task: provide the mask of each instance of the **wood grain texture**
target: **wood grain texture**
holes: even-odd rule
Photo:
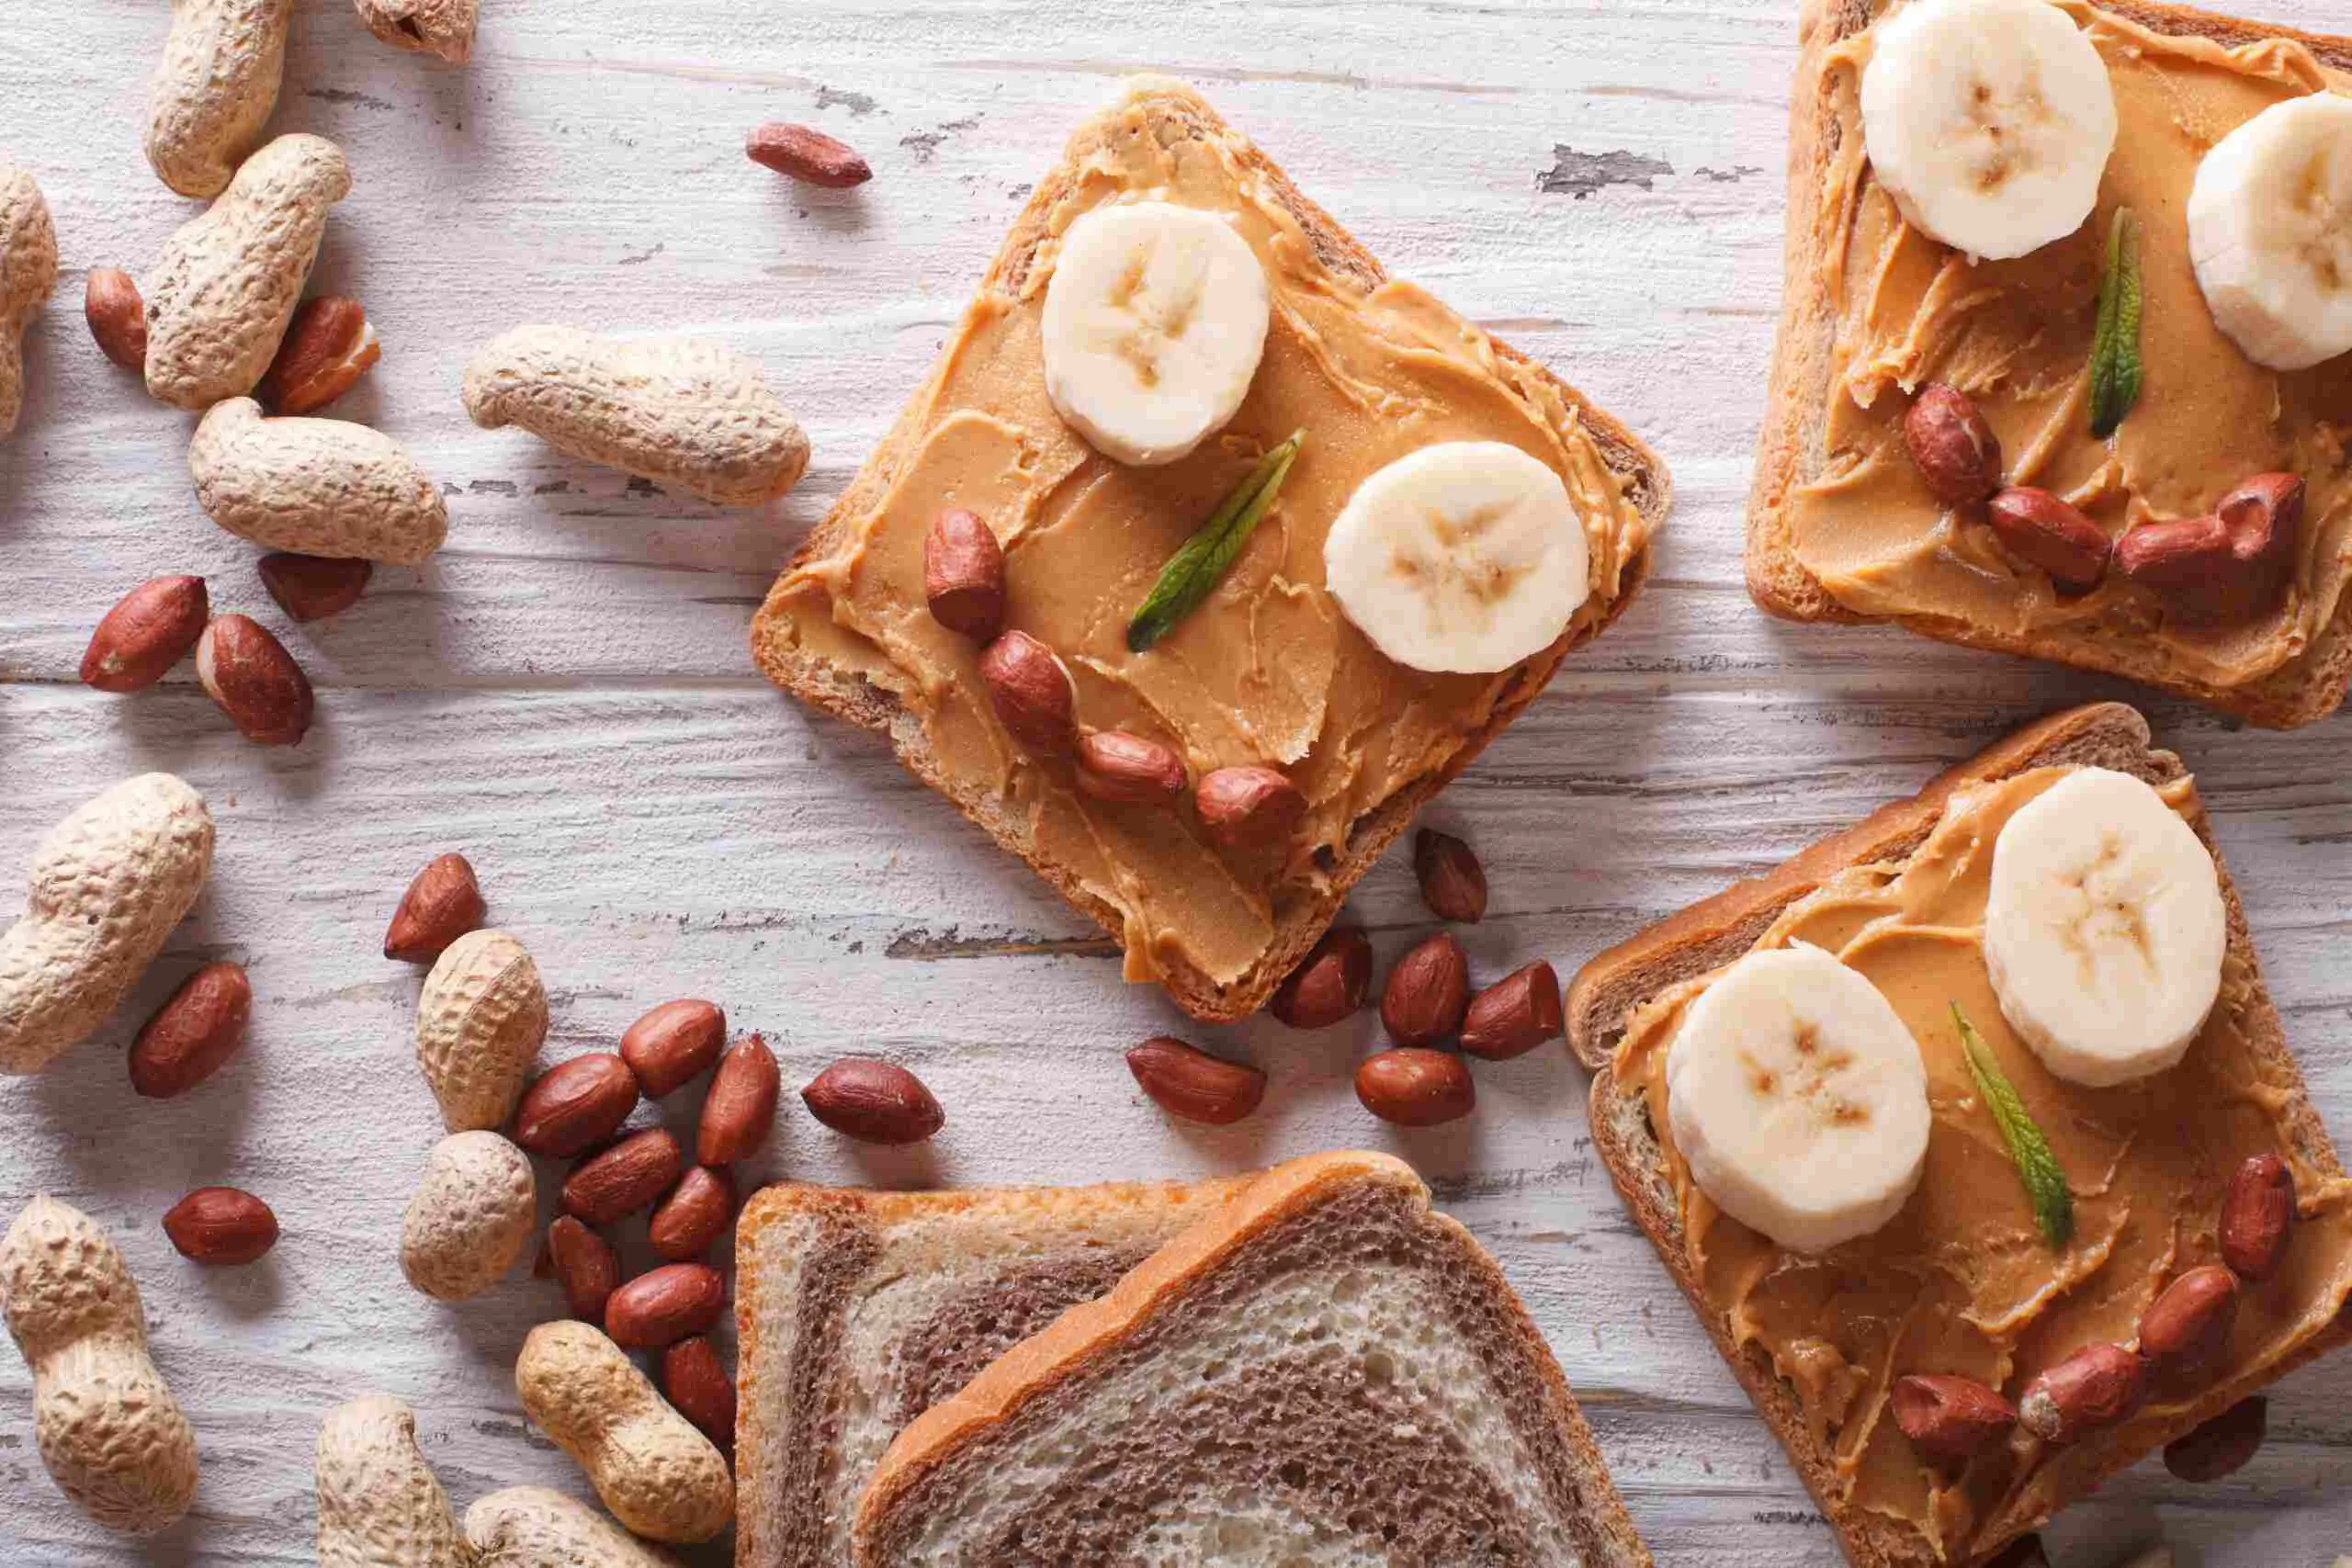
[[[757,1173],[828,1181],[1065,1181],[1202,1174],[1348,1144],[1404,1153],[1498,1257],[1558,1352],[1660,1563],[1833,1568],[1831,1536],[1622,1210],[1585,1142],[1581,1077],[1560,1050],[1480,1069],[1481,1113],[1455,1128],[1400,1135],[1366,1119],[1347,1082],[1372,1021],[1317,1035],[1188,1027],[1153,990],[1121,987],[1111,948],[858,734],[808,715],[752,674],[743,637],[758,595],[918,382],[1034,175],[1125,70],[1150,64],[1192,77],[1386,262],[1548,362],[1651,441],[1674,467],[1680,499],[1647,594],[1433,810],[1485,858],[1494,901],[1464,942],[1483,976],[1544,954],[1561,968],[1844,824],[2029,716],[2128,686],[1877,632],[1769,624],[1740,588],[1741,512],[1775,321],[1792,0],[1205,0],[1157,10],[1114,0],[871,0],[779,8],[720,0],[491,0],[471,67],[456,71],[376,45],[340,0],[300,6],[277,128],[327,133],[350,153],[356,189],[332,220],[319,283],[366,300],[385,359],[334,412],[407,441],[449,496],[451,544],[425,569],[385,569],[349,615],[296,630],[266,600],[248,547],[201,517],[184,468],[189,418],[149,401],[86,341],[77,304],[87,266],[143,266],[187,212],[139,156],[140,105],[167,19],[149,0],[93,0],[0,17],[0,152],[37,174],[56,215],[65,275],[31,345],[26,422],[0,454],[0,918],[21,908],[20,870],[40,833],[80,800],[132,770],[170,767],[207,792],[220,827],[213,886],[121,1017],[42,1078],[0,1083],[0,1208],[50,1189],[112,1226],[146,1292],[158,1359],[197,1423],[207,1471],[193,1518],[151,1543],[114,1541],[74,1514],[40,1472],[22,1364],[0,1352],[0,1560],[51,1568],[311,1562],[311,1443],[328,1407],[369,1390],[401,1395],[458,1505],[509,1483],[585,1484],[519,1415],[510,1370],[527,1327],[559,1310],[555,1286],[525,1277],[455,1309],[410,1292],[397,1270],[398,1219],[439,1126],[409,1043],[418,971],[377,957],[384,920],[413,870],[450,847],[474,859],[493,913],[537,953],[555,1005],[545,1061],[610,1043],[646,1005],[705,994],[777,1045],[790,1088],[852,1049],[903,1059],[940,1095],[950,1123],[929,1152],[853,1152],[794,1101]],[[760,359],[809,430],[817,457],[799,491],[763,512],[724,513],[466,423],[457,384],[474,345],[526,319],[711,333]],[[2317,1100],[2339,1136],[2352,1136],[2352,733],[2338,721],[2282,737],[2151,704],[2159,736],[2196,768]],[[2055,1531],[2059,1568],[2101,1568],[2161,1529],[2202,1568],[2303,1568],[2344,1549],[2352,1495],[2352,1364],[2339,1359],[2281,1385],[2265,1453],[2232,1482],[2192,1489],[2143,1464]],[[88,628],[136,581],[172,570],[207,573],[218,608],[251,611],[287,637],[320,687],[319,725],[298,750],[246,746],[181,671],[161,691],[116,700],[73,683]],[[133,1098],[122,1060],[134,1024],[199,962],[247,963],[257,996],[248,1051],[209,1086],[171,1103]],[[1267,1111],[1239,1129],[1177,1128],[1136,1092],[1117,1054],[1167,1030],[1268,1067]],[[246,1186],[277,1207],[286,1239],[254,1269],[201,1273],[169,1251],[158,1218],[187,1187]],[[742,133],[766,118],[813,121],[864,151],[877,178],[847,194],[798,189],[743,160]],[[1399,853],[1352,900],[1388,958],[1429,924]],[[2341,26],[2340,0],[2248,0],[2282,23]],[[693,1089],[658,1109],[685,1131]]]

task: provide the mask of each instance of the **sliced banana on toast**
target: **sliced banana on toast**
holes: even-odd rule
[[[1979,259],[2004,260],[2023,256],[2077,231],[2092,213],[2118,132],[2118,109],[2105,62],[2073,19],[2045,0],[1911,0],[1878,28],[1860,89],[1865,143],[1873,170],[1909,223],[1933,239]]]
[[[1985,961],[2003,1015],[2054,1075],[2078,1084],[2103,1089],[2145,1077],[2177,1065],[2200,1032],[2218,998],[2228,938],[2226,915],[2213,859],[2190,826],[2144,781],[2109,770],[2083,767],[2041,794],[2008,819],[1995,843],[1984,935]]]
[[[1345,615],[1389,660],[1422,671],[1487,673],[1503,671],[1551,646],[1590,594],[1589,544],[1583,525],[1557,472],[1516,446],[1496,442],[1452,442],[1425,446],[1379,469],[1360,484],[1325,537],[1326,583]]]
[[[1074,221],[1061,239],[1041,319],[1046,389],[1055,410],[1098,450],[1124,464],[1155,467],[1176,461],[1235,417],[1249,390],[1261,358],[1271,317],[1271,292],[1262,266],[1248,242],[1219,214],[1164,202],[1144,201],[1095,208]]]
[[[1922,1178],[1931,1122],[1926,1070],[1917,1042],[1894,1007],[1868,978],[1820,949],[1801,944],[1750,953],[1719,975],[1693,1002],[1668,1047],[1665,1068],[1671,1136],[1702,1191],[1727,1214],[1788,1249],[1814,1254],[1875,1231],[1897,1214]]]
[[[2276,105],[2240,126],[2215,146],[2200,163],[2187,209],[2191,258],[2204,296],[2221,329],[2256,364],[2283,371],[2307,368],[2352,351],[2352,96],[2318,93]]]

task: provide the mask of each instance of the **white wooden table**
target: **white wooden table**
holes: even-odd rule
[[[536,952],[556,1003],[548,1059],[600,1046],[655,1000],[707,994],[777,1045],[793,1085],[853,1048],[910,1063],[950,1111],[927,1155],[860,1155],[787,1104],[763,1173],[842,1181],[1057,1182],[1210,1172],[1348,1144],[1403,1152],[1503,1261],[1575,1382],[1634,1517],[1663,1565],[1838,1562],[1831,1535],[1619,1204],[1585,1136],[1582,1077],[1558,1050],[1482,1073],[1478,1116],[1423,1135],[1383,1128],[1353,1102],[1351,1040],[1190,1027],[1154,989],[1123,987],[1108,944],[899,769],[874,739],[805,713],[752,671],[744,630],[769,578],[915,387],[1016,207],[1080,115],[1134,67],[1191,76],[1392,265],[1563,371],[1668,456],[1680,495],[1648,593],[1434,808],[1485,857],[1495,901],[1466,942],[1486,973],[1545,954],[1561,967],[1835,828],[2029,716],[2124,686],[1877,631],[1781,626],[1753,610],[1740,585],[1740,518],[1779,297],[1784,103],[1793,59],[1794,0],[487,0],[474,63],[452,71],[375,44],[339,0],[302,5],[276,126],[335,138],[356,171],[314,283],[366,300],[385,360],[336,410],[407,441],[448,491],[450,545],[424,570],[384,569],[354,612],[294,632],[262,594],[250,549],[200,515],[183,465],[189,423],[98,357],[77,317],[85,267],[146,265],[191,208],[152,177],[137,146],[145,82],[166,26],[158,0],[87,0],[0,14],[0,151],[37,173],[56,215],[66,274],[32,341],[29,409],[0,458],[0,917],[20,907],[19,870],[41,832],[103,784],[145,768],[178,771],[209,795],[220,832],[210,890],[120,1019],[40,1078],[0,1081],[0,1210],[50,1189],[111,1226],[143,1285],[158,1357],[199,1430],[206,1475],[193,1517],[152,1543],[113,1540],[72,1511],[40,1472],[23,1366],[0,1349],[0,1560],[15,1566],[311,1562],[312,1441],[327,1407],[367,1390],[406,1398],[458,1505],[503,1484],[585,1483],[520,1416],[510,1368],[527,1327],[558,1310],[553,1286],[524,1277],[455,1310],[413,1293],[396,1269],[398,1218],[439,1124],[409,1046],[417,971],[377,956],[390,904],[424,859],[460,847],[480,867],[494,915]],[[817,460],[798,491],[767,513],[723,513],[467,423],[457,385],[473,346],[525,319],[715,333],[761,359],[809,428]],[[2157,703],[2159,731],[2199,772],[2308,1077],[2338,1136],[2352,1135],[2352,976],[2341,956],[2352,908],[2352,730],[2341,720],[2282,738]],[[2208,1568],[2311,1568],[2352,1547],[2352,1355],[2287,1380],[2260,1459],[2229,1483],[2190,1489],[2145,1463],[2055,1531],[2061,1568],[2099,1568],[2161,1530]],[[74,682],[90,626],[135,581],[201,571],[219,608],[249,610],[284,634],[318,684],[320,721],[300,750],[262,750],[237,739],[189,676],[126,701]],[[130,1028],[200,959],[246,963],[259,998],[247,1052],[209,1087],[172,1103],[134,1099],[122,1063]],[[1256,1059],[1275,1079],[1263,1114],[1222,1134],[1171,1124],[1135,1091],[1117,1053],[1169,1029]],[[156,1221],[185,1189],[218,1181],[265,1194],[286,1236],[262,1266],[205,1273],[173,1255]],[[863,149],[877,177],[855,194],[799,190],[742,159],[743,131],[769,117],[816,122]],[[1428,924],[1400,854],[1354,897],[1386,954]],[[2342,24],[2341,0],[2250,0],[2284,22]]]

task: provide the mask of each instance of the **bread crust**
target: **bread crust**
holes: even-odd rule
[[[1594,1146],[1625,1202],[1729,1367],[1781,1443],[1858,1568],[1974,1568],[2041,1525],[2049,1516],[1997,1519],[1969,1558],[1944,1562],[1916,1532],[1837,1500],[1834,1454],[1813,1438],[1799,1401],[1761,1347],[1738,1345],[1727,1315],[1711,1307],[1690,1259],[1679,1208],[1649,1117],[1645,1086],[1617,1080],[1610,1058],[1631,1010],[1671,986],[1737,958],[1791,905],[1846,868],[1906,857],[1931,831],[1956,789],[2053,764],[2101,765],[2163,784],[2187,772],[2176,754],[2154,748],[2146,720],[2134,708],[2110,702],[2051,715],[1932,780],[1917,796],[1889,804],[1858,825],[1803,851],[1775,871],[1686,908],[1588,963],[1570,986],[1569,1036],[1578,1056],[1597,1069],[1588,1105]],[[2230,947],[2251,978],[2245,1016],[2252,1049],[2296,1089],[2285,1122],[2300,1155],[2323,1172],[2341,1175],[2335,1151],[2306,1093],[2265,983],[2238,896],[2199,804],[2191,823],[2214,856],[2226,907]],[[2335,1325],[2261,1374],[2214,1387],[2136,1450],[2114,1452],[2068,1476],[2052,1512],[2087,1495],[2098,1483],[2292,1370],[2352,1338],[2352,1322],[2340,1317]]]
[[[961,1447],[983,1437],[1034,1400],[1050,1396],[1059,1385],[1116,1348],[1123,1339],[1251,1238],[1295,1216],[1335,1190],[1360,1183],[1392,1186],[1428,1212],[1429,1190],[1408,1166],[1393,1156],[1371,1152],[1341,1151],[1291,1160],[1263,1174],[1217,1213],[1180,1235],[1128,1273],[1109,1295],[1067,1313],[1047,1329],[1007,1351],[957,1394],[910,1423],[886,1454],[861,1505],[857,1531],[859,1568],[878,1568],[865,1550],[875,1524]],[[1651,1568],[1652,1562],[1610,1483],[1606,1467],[1554,1358],[1498,1265],[1454,1220],[1430,1212],[1430,1221],[1459,1234],[1465,1265],[1480,1271],[1480,1286],[1510,1305],[1515,1338],[1569,1417],[1566,1436],[1579,1476],[1597,1483],[1576,1523],[1586,1568]]]
[[[1790,493],[1818,475],[1827,457],[1825,434],[1834,392],[1831,371],[1840,306],[1827,286],[1827,252],[1836,236],[1825,231],[1818,195],[1840,150],[1845,129],[1824,71],[1829,50],[1869,27],[1895,0],[1801,0],[1801,58],[1792,89],[1789,141],[1783,308],[1747,512],[1744,573],[1750,596],[1762,610],[1790,621],[1898,626],[1937,640],[2108,671],[2147,682],[2269,728],[2290,728],[2327,716],[2342,704],[2352,682],[2352,596],[2348,594],[2301,659],[2260,681],[2236,688],[2150,673],[2129,643],[2113,644],[2066,633],[2012,635],[1947,616],[1868,616],[1843,607],[1797,558],[1789,541],[1785,510]],[[2274,38],[2301,43],[2328,66],[2352,73],[2352,38],[2325,36],[2145,0],[2090,0],[2099,10],[2161,33],[2202,36],[2229,47]]]
[[[736,1225],[736,1312],[739,1372],[737,1561],[747,1565],[785,1561],[784,1521],[776,1516],[779,1499],[757,1480],[775,1472],[777,1446],[792,1439],[792,1432],[769,1427],[767,1379],[781,1371],[782,1348],[772,1341],[769,1329],[793,1320],[796,1303],[773,1297],[796,1224],[812,1217],[829,1217],[869,1232],[885,1232],[902,1224],[959,1219],[978,1224],[1011,1221],[1067,1228],[1074,1234],[1099,1232],[1119,1215],[1193,1206],[1205,1213],[1248,1188],[1250,1176],[1188,1182],[1127,1182],[1057,1188],[984,1188],[926,1191],[888,1191],[788,1183],[763,1188],[744,1205]]]
[[[1328,928],[1348,892],[1408,826],[1421,805],[1451,782],[1543,691],[1570,650],[1605,631],[1635,598],[1650,570],[1651,549],[1646,544],[1625,563],[1618,595],[1603,616],[1581,635],[1569,634],[1524,663],[1487,722],[1440,768],[1393,794],[1351,824],[1346,852],[1327,873],[1327,890],[1283,919],[1264,955],[1227,986],[1178,960],[1162,978],[1170,997],[1192,1017],[1227,1022],[1257,1011]],[[1116,938],[1124,924],[1118,910],[1086,887],[1071,869],[1038,853],[1028,822],[986,792],[959,787],[938,764],[918,717],[854,672],[793,647],[782,595],[774,592],[754,619],[751,641],[756,662],[774,682],[812,705],[888,738],[901,763],[1050,884],[1066,900]],[[832,509],[791,559],[786,573],[833,552],[856,518],[873,510],[914,457],[930,407],[949,367],[944,358]],[[1627,490],[1654,537],[1671,507],[1671,479],[1663,462],[1620,422],[1527,355],[1495,339],[1497,353],[1541,377],[1557,391]],[[977,313],[990,296],[1014,291],[1047,235],[1050,213],[1080,181],[1087,148],[1110,121],[1102,115],[1080,127],[1060,162],[1039,184],[993,261],[969,310]],[[1304,195],[1254,143],[1245,142],[1240,156],[1266,196],[1286,207],[1301,224],[1320,261],[1369,290],[1387,280],[1385,269],[1346,230]],[[1135,90],[1155,117],[1189,134],[1227,134],[1230,129],[1205,99],[1181,83],[1155,77]]]

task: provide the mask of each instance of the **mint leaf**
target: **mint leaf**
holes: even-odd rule
[[[1998,1127],[2028,1195],[2044,1238],[2052,1248],[2064,1248],[2074,1232],[2072,1196],[2064,1172],[2041,1129],[2026,1109],[1992,1051],[1973,1027],[1956,1001],[1950,1005],[1962,1042],[1965,1059],[1980,1094]]]
[[[1127,645],[1132,652],[1145,652],[1204,600],[1235,560],[1278,493],[1306,436],[1302,429],[1266,453],[1245,479],[1169,560],[1128,627]]]
[[[2091,363],[2090,412],[2092,433],[2101,440],[2111,437],[2140,399],[2144,375],[2141,346],[2143,298],[2138,250],[2138,225],[2131,209],[2118,209],[2109,240],[2107,258],[2098,301],[2097,324]]]

